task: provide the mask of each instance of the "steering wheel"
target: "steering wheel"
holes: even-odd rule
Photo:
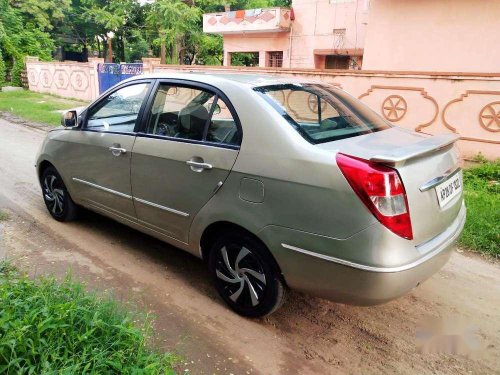
[[[158,123],[156,130],[156,134],[159,135],[165,136],[170,135],[167,133],[169,133],[167,125],[164,123]]]

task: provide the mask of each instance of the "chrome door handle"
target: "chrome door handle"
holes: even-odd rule
[[[112,153],[115,156],[121,156],[119,155],[124,154],[128,151],[124,148],[112,146],[108,148]]]
[[[202,162],[197,162],[192,160],[188,160],[187,162],[186,160],[186,164],[190,166],[192,170],[196,172],[200,172],[206,169],[212,169],[213,167],[213,165],[208,163]]]

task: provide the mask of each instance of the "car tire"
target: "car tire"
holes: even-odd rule
[[[278,267],[276,263],[265,246],[251,235],[244,232],[234,232],[229,234],[224,234],[215,241],[210,251],[209,266],[216,288],[219,294],[229,307],[242,316],[254,318],[271,314],[282,305],[285,295],[285,285]]]
[[[78,206],[73,201],[69,194],[65,185],[60,175],[54,167],[50,166],[43,170],[40,180],[42,189],[43,198],[46,206],[51,216],[55,219],[62,222],[72,221],[78,217]]]

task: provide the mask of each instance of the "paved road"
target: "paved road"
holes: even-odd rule
[[[135,301],[156,315],[156,344],[167,350],[174,349],[188,358],[178,369],[180,373],[187,369],[196,374],[301,374],[390,373],[441,374],[500,373],[500,266],[469,254],[456,252],[444,269],[407,296],[381,306],[365,308],[342,305],[298,294],[292,293],[282,309],[271,316],[260,320],[249,320],[238,317],[224,307],[208,281],[208,275],[201,261],[168,245],[95,214],[87,213],[77,222],[64,224],[53,221],[45,211],[33,167],[35,154],[44,137],[44,132],[0,120],[0,208],[9,211],[11,217],[0,230],[0,250],[33,273],[54,273],[62,276],[70,268],[75,276],[88,282],[90,287],[113,293],[117,298]],[[457,316],[468,326],[475,327],[475,337],[481,348],[467,356],[419,352],[414,334],[422,321],[432,317],[441,317],[448,321]]]

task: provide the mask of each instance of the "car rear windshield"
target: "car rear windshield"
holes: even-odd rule
[[[387,129],[392,126],[361,102],[345,92],[333,86],[324,84],[283,84],[257,87],[253,89],[264,97],[267,102],[274,108],[307,140],[313,144],[318,144],[375,132]]]

